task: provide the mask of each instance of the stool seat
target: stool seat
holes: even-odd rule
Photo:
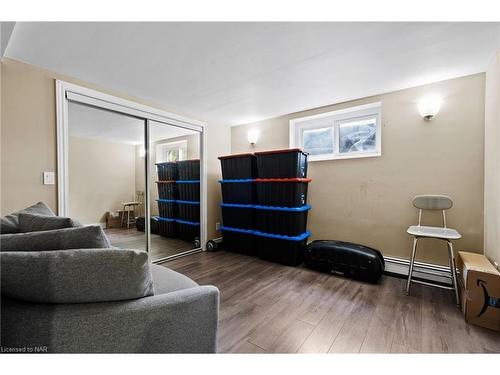
[[[135,201],[131,201],[133,202],[122,202],[121,205],[126,206],[136,206],[141,204],[142,203]]]
[[[421,237],[435,238],[439,239],[448,240],[456,240],[462,237],[458,231],[454,229],[448,228],[439,227],[425,226],[412,225],[407,229],[407,233],[414,236]]]

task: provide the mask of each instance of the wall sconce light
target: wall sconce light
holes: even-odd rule
[[[139,152],[139,154],[140,158],[144,158],[145,156],[145,151],[144,147],[140,147]]]
[[[424,120],[429,121],[435,116],[436,116],[440,109],[442,101],[440,97],[436,96],[430,96],[424,98],[419,101],[418,106],[419,115],[420,114]]]
[[[247,136],[248,141],[252,146],[256,144],[258,140],[259,136],[259,132],[257,129],[253,129],[248,131]]]

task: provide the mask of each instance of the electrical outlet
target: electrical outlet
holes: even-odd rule
[[[43,173],[43,184],[46,185],[54,185],[55,183],[55,172],[51,172],[45,171]]]
[[[220,231],[220,222],[216,222],[215,226],[216,230],[216,231]]]

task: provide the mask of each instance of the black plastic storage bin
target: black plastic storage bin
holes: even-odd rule
[[[255,154],[257,162],[257,174],[258,178],[307,178],[307,158],[308,154],[299,149],[286,149],[284,150],[277,150],[261,152],[256,152]]]
[[[158,178],[161,181],[173,180],[177,180],[178,178],[178,168],[177,163],[173,162],[165,162],[163,163],[156,163],[157,168]]]
[[[223,200],[224,203],[245,204],[253,204],[255,201],[255,197],[254,184],[252,179],[237,179],[233,180],[220,180]]]
[[[178,210],[176,200],[158,199],[157,202],[158,206],[159,216],[165,218],[169,218],[173,219],[177,218],[178,214]]]
[[[222,203],[221,206],[223,223],[225,227],[239,228],[243,229],[252,230],[254,229],[254,211],[252,205],[244,204],[240,204]]]
[[[259,205],[285,207],[300,207],[305,205],[307,201],[307,196],[308,184],[312,179],[298,178],[291,178],[289,179],[256,179],[255,181],[257,193],[257,202]]]
[[[254,205],[255,230],[262,232],[290,236],[297,236],[305,232],[307,228],[307,216],[311,206],[307,205],[292,208],[286,207],[281,207]]]
[[[162,199],[168,199],[173,200],[178,199],[178,188],[176,182],[177,181],[170,180],[168,181],[157,181],[158,193],[159,198]]]
[[[176,222],[177,222],[178,238],[179,238],[185,241],[193,243],[200,238],[200,222],[193,222],[181,220],[177,219]]]
[[[151,234],[159,234],[159,230],[158,219],[155,217],[151,217],[150,224],[150,230]],[[136,220],[136,228],[138,231],[145,232],[145,217],[140,216]]]
[[[256,240],[252,230],[248,230],[223,226],[222,225],[221,230],[223,235],[222,248],[225,250],[241,254],[248,255],[256,255]]]
[[[181,220],[193,222],[200,222],[200,203],[195,201],[188,201],[178,200],[177,203],[178,214],[178,218]]]
[[[239,179],[252,179],[257,176],[256,157],[250,153],[245,154],[231,155],[226,156],[222,156],[218,158],[221,162],[222,176],[224,180]]]
[[[159,234],[164,237],[175,238],[177,237],[178,228],[175,219],[170,219],[159,217],[157,218],[158,222]]]
[[[200,201],[200,184],[199,180],[177,180],[178,198],[179,200],[190,201]]]
[[[200,180],[200,159],[194,160],[186,160],[177,162],[178,170],[178,180]]]
[[[298,266],[303,262],[304,258],[305,248],[307,244],[307,239],[310,235],[310,232],[306,232],[298,236],[293,237],[287,236],[283,236],[255,231],[254,233],[257,241],[257,256],[261,259],[275,262],[290,266]]]

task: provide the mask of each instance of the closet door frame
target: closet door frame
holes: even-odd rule
[[[201,244],[200,248],[188,251],[179,255],[189,254],[195,251],[204,250],[207,240],[207,161],[205,123],[141,104],[122,98],[56,79],[57,154],[57,176],[58,214],[63,217],[68,215],[69,190],[68,149],[69,140],[68,105],[70,101],[123,114],[141,119],[145,122],[145,174],[149,176],[151,172],[149,163],[150,157],[149,121],[151,121],[196,131],[200,133],[200,157],[201,161],[200,168],[200,216],[201,220],[200,229],[200,238]],[[149,211],[150,203],[150,181],[146,178],[145,205],[148,209],[145,213]],[[150,240],[149,221],[146,219],[146,248],[149,252]],[[169,257],[158,260],[159,262],[167,260]]]

